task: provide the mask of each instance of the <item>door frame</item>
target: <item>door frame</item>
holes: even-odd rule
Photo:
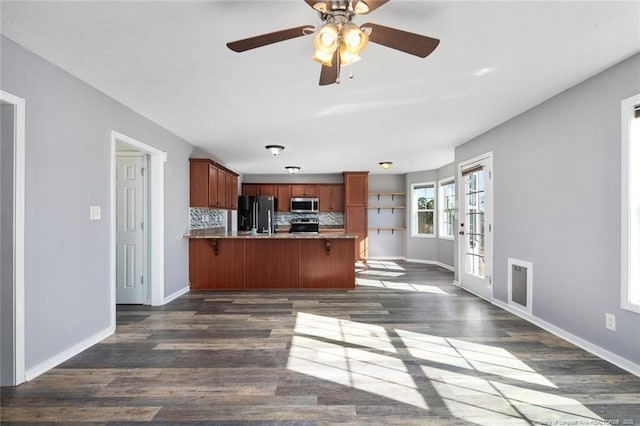
[[[14,106],[14,133],[13,156],[13,277],[13,331],[14,335],[13,356],[13,377],[12,382],[15,386],[26,381],[25,360],[25,260],[25,150],[26,103],[24,99],[0,89],[0,101]]]
[[[148,192],[149,188],[149,158],[148,154],[140,151],[116,151],[116,168],[117,166],[117,157],[139,157],[143,159],[143,165],[142,167],[145,171],[142,176],[143,180],[143,210],[142,212],[144,225],[142,231],[143,235],[142,248],[142,270],[143,278],[142,289],[143,293],[142,298],[142,304],[147,305],[151,305],[151,296],[149,290],[149,245],[149,234],[148,230],[149,216],[150,211],[149,206],[149,196]],[[116,212],[118,206],[116,197]],[[116,231],[116,245],[117,243],[117,229]],[[116,293],[116,305],[117,303],[117,291]]]
[[[164,304],[164,194],[164,165],[167,160],[167,153],[147,144],[113,130],[111,134],[111,174],[110,179],[111,197],[110,251],[111,311],[111,321],[114,328],[116,323],[116,194],[116,150],[118,142],[128,145],[149,156],[149,167],[148,184],[149,192],[149,246],[148,254],[149,273],[148,282],[151,287],[151,305],[159,306]]]
[[[494,252],[493,245],[494,191],[493,182],[494,178],[493,163],[493,150],[458,163],[457,167],[458,219],[458,261],[459,271],[458,276],[460,287],[467,291],[491,302],[494,298],[493,291],[494,285]],[[465,259],[466,248],[464,242],[464,238],[461,238],[460,232],[465,230],[460,227],[460,223],[464,220],[463,216],[464,202],[464,183],[462,175],[463,169],[467,169],[475,164],[484,164],[490,173],[489,177],[485,181],[485,253],[490,254],[484,258],[487,260],[485,264],[485,276],[489,278],[490,290],[490,294],[484,295],[477,292],[464,285],[464,269],[466,264]]]

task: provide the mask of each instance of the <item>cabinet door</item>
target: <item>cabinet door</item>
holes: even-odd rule
[[[230,173],[226,173],[226,208],[234,210],[237,209],[237,177]]]
[[[259,186],[259,195],[263,195],[276,196],[276,185],[272,184],[262,184],[260,185]]]
[[[337,212],[344,212],[344,185],[340,184],[333,184],[331,192],[331,205],[332,211]]]
[[[226,208],[226,171],[219,169],[217,169],[217,196],[216,207],[221,208]]]
[[[366,206],[368,201],[368,175],[365,173],[344,173],[345,183],[345,205],[350,206],[355,205]]]
[[[208,207],[217,207],[218,199],[218,169],[214,166],[210,164],[209,167],[209,174],[208,179],[209,177],[208,194]]]
[[[291,185],[291,197],[317,197],[318,195],[317,189],[318,185],[314,184],[297,184],[295,185]]]
[[[332,185],[326,184],[319,184],[317,187],[318,191],[319,203],[319,212],[329,212],[333,211],[332,198]]]
[[[242,195],[247,196],[255,196],[259,195],[257,190],[259,190],[258,185],[254,184],[243,184],[242,187]]]
[[[190,161],[190,207],[209,207],[209,164],[205,162],[192,160],[194,161]]]
[[[285,184],[280,184],[276,186],[277,210],[279,212],[289,212],[290,208],[291,189],[291,185]]]

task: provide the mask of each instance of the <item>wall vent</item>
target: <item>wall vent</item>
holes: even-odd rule
[[[513,307],[532,316],[532,284],[533,268],[532,263],[512,258],[508,258],[508,304]]]

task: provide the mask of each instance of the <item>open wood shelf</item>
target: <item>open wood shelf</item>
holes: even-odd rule
[[[395,196],[403,196],[406,194],[403,192],[369,192],[368,195],[371,196],[377,196],[378,201],[379,201],[381,196],[391,196],[392,201],[393,200]]]
[[[392,235],[395,231],[403,231],[407,229],[403,227],[372,227],[368,229],[371,230],[376,230],[379,235],[380,233],[380,231],[391,231]]]
[[[388,205],[384,206],[380,205],[380,206],[375,205],[371,205],[367,207],[370,209],[377,209],[379,214],[381,209],[391,209],[393,214],[395,209],[405,209],[405,206],[401,205],[394,206],[392,205]]]

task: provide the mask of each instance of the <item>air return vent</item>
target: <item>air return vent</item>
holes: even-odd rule
[[[532,315],[532,280],[533,270],[532,263],[511,258],[508,258],[508,304],[512,307]]]

